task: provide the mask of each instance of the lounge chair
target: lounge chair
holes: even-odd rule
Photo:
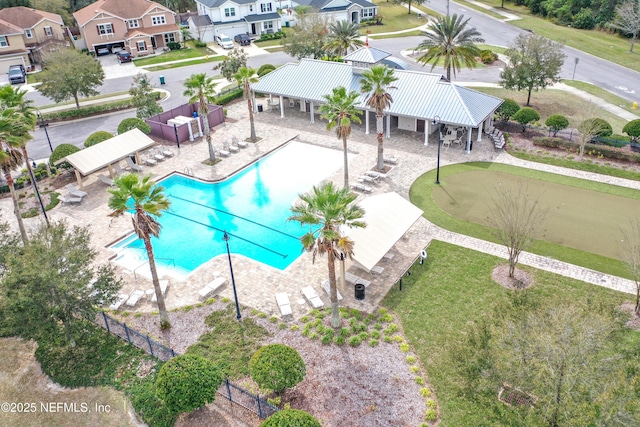
[[[161,291],[163,296],[166,296],[170,283],[169,280],[159,280],[159,283]],[[157,302],[157,297],[154,290],[154,292],[152,298],[152,302]]]
[[[374,266],[371,270],[372,273],[378,274],[382,274],[384,270],[384,267],[378,266]]]
[[[216,294],[219,289],[226,284],[227,280],[223,277],[217,277],[206,285],[199,291],[199,295],[201,299],[205,299],[211,296]]]
[[[146,156],[141,156],[142,161],[147,165],[150,166],[155,166],[157,165],[157,161],[154,159],[150,157]]]
[[[88,195],[89,194],[85,192],[74,187],[73,184],[68,184],[67,183],[66,188],[71,196],[82,198]]]
[[[79,197],[72,196],[68,195],[70,196],[59,196],[58,199],[59,200],[63,203],[65,204],[70,203],[81,203],[83,198]]]
[[[246,148],[248,147],[248,143],[247,142],[238,140],[236,136],[232,137],[232,145],[235,145],[241,148]]]
[[[365,175],[371,177],[378,179],[379,178],[383,179],[387,177],[387,175],[385,174],[370,170],[365,172]]]
[[[125,173],[125,172],[121,167],[119,163],[115,163],[114,165],[113,163],[113,168],[115,172],[116,175],[120,175]]]
[[[393,164],[397,164],[398,160],[397,158],[393,157],[387,157],[383,158],[384,163]]]
[[[168,149],[162,149],[161,152],[162,155],[166,157],[172,157],[174,156],[174,152],[172,150]]]
[[[371,192],[373,189],[371,187],[361,184],[352,184],[351,187],[352,189],[363,192]]]
[[[349,283],[355,284],[357,283],[362,284],[366,287],[370,285],[372,283],[371,282],[358,276],[348,272],[345,272],[345,280]]]
[[[218,154],[222,157],[228,157],[232,154],[227,150],[224,149],[220,150],[215,149],[216,154]]]
[[[98,174],[98,179],[103,183],[109,186],[113,186],[114,184],[114,180],[104,175],[100,174],[99,176]]]
[[[238,153],[240,149],[238,146],[231,144],[233,145],[229,145],[226,141],[224,142],[223,143],[223,148],[228,151],[232,153]]]
[[[127,157],[126,160],[128,166],[132,171],[137,172],[142,172],[143,169],[142,166],[135,164],[130,157]]]
[[[328,295],[331,296],[330,289],[330,282],[328,279],[321,282],[322,289],[323,288]],[[337,299],[340,300],[343,298],[339,291],[336,288],[337,295]]]
[[[289,299],[287,294],[285,293],[277,293],[275,296],[276,301],[279,309],[282,316],[290,316],[292,315],[292,311]]]
[[[137,291],[132,292],[126,302],[126,305],[130,307],[135,307],[140,299],[144,296],[144,291],[140,290],[135,290]]]
[[[314,308],[320,308],[324,306],[324,304],[312,286],[308,286],[301,289],[302,294],[309,304]]]
[[[377,180],[378,179],[367,175],[363,175],[358,178],[359,183],[360,182],[371,183],[375,183]]]
[[[391,253],[387,253],[382,257],[387,260],[392,260],[394,258],[395,254]]]
[[[151,151],[150,149],[150,154],[155,160],[160,161],[164,161],[165,159],[165,157],[159,150],[153,149]]]
[[[129,299],[129,295],[125,294],[119,294],[117,298],[109,307],[110,310],[117,310]]]

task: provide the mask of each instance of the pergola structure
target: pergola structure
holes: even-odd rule
[[[110,175],[113,179],[114,175],[112,165],[134,154],[138,164],[140,163],[139,152],[154,145],[155,141],[136,128],[131,130],[102,142],[67,156],[59,160],[56,165],[65,161],[71,164],[75,171],[77,181],[80,188],[83,188],[83,178],[94,172],[107,167]]]
[[[476,141],[481,141],[483,125],[491,125],[494,113],[504,100],[451,83],[441,75],[416,71],[395,69],[393,74],[397,79],[389,90],[393,98],[390,108],[384,112],[386,117],[386,137],[390,139],[391,117],[398,117],[398,128],[416,132],[424,132],[424,144],[428,146],[428,136],[438,128],[431,123],[437,116],[441,124],[465,128],[467,132],[466,151],[470,152],[472,143],[472,130],[477,130]],[[380,63],[391,54],[380,50],[365,46],[344,57],[345,63],[305,59],[297,63],[288,63],[264,76],[258,82],[251,85],[252,91],[278,97],[281,118],[285,117],[285,98],[288,98],[288,106],[293,109],[298,102],[301,110],[310,113],[310,122],[314,123],[317,106],[325,102],[324,95],[330,95],[333,88],[343,86],[349,91],[360,92],[360,80],[363,72],[372,66]],[[366,135],[370,132],[370,113],[375,111],[366,106],[366,94],[361,94],[356,101],[357,108],[366,112],[365,117]]]

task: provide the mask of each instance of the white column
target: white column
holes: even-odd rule
[[[198,133],[199,133],[198,137],[202,137],[203,135],[203,125],[200,119],[197,119],[196,121],[198,125]],[[190,127],[190,124],[189,125]]]
[[[387,126],[386,133],[386,138],[389,139],[390,137],[390,114],[388,114],[386,118],[386,128]]]
[[[281,118],[284,118],[284,100],[282,94],[279,98],[280,108]]]
[[[467,127],[467,138],[466,149],[466,153],[468,154],[470,153],[471,137],[471,127]]]
[[[370,134],[369,127],[370,119],[370,115],[368,110],[365,110],[365,122],[366,126],[365,129],[365,133],[366,135]]]
[[[480,142],[482,139],[482,135],[484,122],[481,122],[478,127],[477,142]]]
[[[314,103],[312,102],[310,102],[310,123],[315,123],[314,118]]]
[[[256,102],[255,93],[252,93],[252,108],[254,113],[257,113],[257,106]]]
[[[425,119],[424,136],[424,145],[427,146],[429,145],[428,142],[429,135],[431,130],[431,125],[430,121],[426,120]]]

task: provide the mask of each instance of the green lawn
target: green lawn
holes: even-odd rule
[[[360,28],[360,34],[365,35],[368,30],[373,35],[380,33],[392,32],[410,29],[424,25],[426,21],[425,17],[419,18],[413,6],[410,15],[408,9],[401,5],[389,1],[375,0],[374,2],[378,7],[378,14],[383,16],[383,25],[373,25]]]
[[[216,56],[210,56],[204,59],[197,59],[171,64],[152,66],[146,67],[146,70],[151,71],[160,71],[169,69],[178,68],[194,65],[217,62],[223,60],[225,56],[220,55]]]
[[[510,173],[523,177],[534,178],[581,189],[591,190],[614,196],[619,196],[639,200],[640,195],[637,191],[615,186],[532,170],[495,163],[469,163],[448,166],[440,168],[441,186],[435,184],[435,169],[417,178],[410,190],[410,199],[413,203],[424,211],[424,216],[435,224],[445,229],[493,242],[498,242],[491,228],[478,224],[453,217],[441,209],[434,200],[433,191],[448,191],[448,182],[449,176],[465,172],[477,170],[487,170]],[[627,265],[622,261],[608,257],[537,239],[527,250],[534,253],[621,277],[631,278]],[[477,203],[479,208],[491,202],[491,197],[485,189],[482,193],[487,195],[485,201]],[[619,239],[620,231],[616,228],[613,232],[611,239]],[[584,212],[587,217],[590,212]]]
[[[156,56],[149,57],[145,57],[138,59],[134,59],[135,66],[143,66],[156,64],[178,60],[201,57],[208,55],[214,55],[215,53],[211,50],[205,47],[199,48],[194,47],[192,42],[187,42],[187,47],[182,49],[169,51]]]
[[[566,80],[562,81],[567,85],[584,91],[600,98],[611,104],[615,105],[627,111],[640,116],[640,110],[636,109],[633,109],[633,103],[606,90],[592,84],[580,81],[570,80]]]
[[[427,260],[424,265],[415,265],[411,270],[412,274],[403,280],[403,290],[392,289],[381,304],[394,311],[400,317],[404,332],[428,373],[428,380],[432,385],[439,403],[442,427],[480,426],[501,425],[490,421],[496,415],[488,408],[481,406],[472,398],[466,398],[460,392],[461,379],[456,368],[454,349],[463,343],[470,326],[482,318],[490,315],[498,304],[504,304],[511,292],[492,281],[491,274],[493,267],[505,261],[492,256],[434,240],[429,248]],[[625,300],[631,301],[633,297],[604,288],[534,269],[522,268],[532,274],[535,284],[527,291],[542,306],[565,304],[602,304],[607,307],[615,307]],[[629,330],[620,340],[620,345],[631,347],[639,345],[640,334]]]

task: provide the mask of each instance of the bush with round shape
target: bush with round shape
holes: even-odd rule
[[[284,389],[293,387],[303,380],[306,373],[306,367],[304,361],[295,349],[281,344],[271,344],[262,347],[252,356],[249,362],[249,368],[252,379],[262,388],[270,389],[278,393],[282,392]]]
[[[56,162],[65,157],[81,150],[79,148],[71,144],[59,144],[54,150],[49,159],[50,166],[54,166]],[[72,166],[68,162],[64,162],[57,166],[63,169],[70,169]]]
[[[275,66],[271,64],[262,64],[264,65],[260,66],[256,73],[259,77],[261,77],[269,73],[274,70],[275,70]]]
[[[623,128],[623,132],[627,134],[633,143],[640,143],[640,119],[636,119],[627,123]]]
[[[520,110],[520,105],[514,100],[507,97],[504,101],[496,111],[496,114],[501,121],[507,121],[513,116]]]
[[[93,133],[86,139],[84,143],[84,147],[87,148],[109,139],[114,137],[114,135],[109,132],[105,131],[98,131]]]
[[[534,122],[539,120],[540,116],[538,112],[534,109],[530,107],[525,107],[520,109],[514,114],[512,118],[516,121],[522,125],[522,132],[525,132],[527,125]]]
[[[211,360],[195,355],[187,354],[173,358],[163,365],[158,374],[156,382],[156,391],[158,398],[162,400],[168,411],[173,414],[192,411],[214,401],[217,390],[223,382],[223,373]]]
[[[569,122],[567,118],[562,115],[557,114],[549,116],[545,122],[545,124],[553,133],[554,138],[559,131],[565,129],[569,126]]]
[[[122,134],[137,127],[141,131],[146,135],[151,134],[151,127],[143,120],[139,118],[133,117],[135,118],[127,118],[121,121],[119,125],[117,130],[118,134]]]
[[[612,127],[606,120],[599,118],[592,118],[584,120],[578,127],[578,130],[583,129],[588,129],[594,132],[591,134],[595,137],[608,137],[612,135],[613,131]]]
[[[490,50],[486,49],[488,50],[482,50],[480,53],[480,57],[481,61],[485,64],[488,64],[492,63],[498,59],[498,55]]]
[[[275,413],[266,419],[259,427],[322,427],[320,423],[310,414],[304,411],[295,409],[285,409]]]

